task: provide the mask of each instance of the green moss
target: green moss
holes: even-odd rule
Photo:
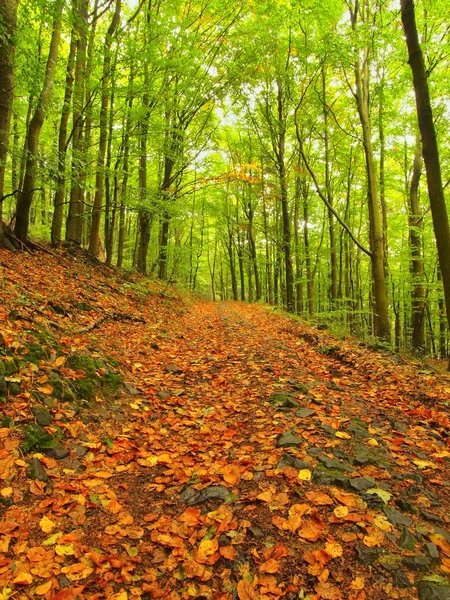
[[[2,361],[3,369],[4,369],[3,373],[5,377],[9,377],[15,375],[19,370],[19,361],[15,358],[11,360]]]
[[[31,362],[37,365],[43,360],[48,360],[49,356],[48,351],[41,344],[31,343],[26,348],[25,353],[21,355],[29,362]]]
[[[25,453],[33,451],[40,451],[55,448],[58,444],[58,440],[47,432],[44,428],[37,424],[33,423],[26,427],[24,434],[24,439],[21,446],[23,452]]]
[[[90,372],[94,373],[97,367],[96,362],[93,358],[86,355],[78,354],[73,354],[68,356],[66,364],[70,368],[74,370],[78,370],[86,372]]]
[[[93,399],[94,393],[94,385],[92,381],[88,378],[84,378],[74,382],[73,387],[74,385],[75,396],[83,399],[89,401]]]
[[[14,421],[12,417],[8,416],[3,416],[2,420],[1,418],[0,426],[3,428],[10,428],[14,426]]]
[[[123,384],[123,380],[120,374],[110,372],[106,374],[101,378],[103,385],[109,389],[109,391],[114,392]]]
[[[11,395],[15,396],[19,394],[20,392],[20,385],[14,382],[11,382],[9,385],[9,391]]]

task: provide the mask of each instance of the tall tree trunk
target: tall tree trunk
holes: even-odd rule
[[[9,138],[10,126],[14,93],[14,82],[15,36],[17,17],[18,0],[0,0],[0,110],[0,246],[3,242],[2,210],[4,191],[4,187],[5,165],[9,143]]]
[[[117,256],[117,266],[121,269],[123,262],[123,258],[125,238],[125,205],[127,197],[129,172],[130,137],[131,125],[131,118],[134,96],[133,84],[134,80],[134,70],[132,66],[130,70],[127,98],[127,110],[122,143],[123,147],[123,176],[120,197],[119,223]]]
[[[303,231],[305,254],[305,261],[307,284],[308,313],[310,318],[314,318],[314,288],[313,271],[311,261],[308,226],[309,224],[308,189],[306,184],[304,184],[302,189],[303,195]]]
[[[80,164],[86,160],[83,151],[83,110],[86,79],[86,62],[88,15],[88,0],[74,0],[74,5],[77,9],[74,19],[77,33],[77,45],[74,84],[72,137],[72,146],[71,189],[68,213],[66,224],[66,239],[75,241],[80,244],[82,243],[83,186],[80,178],[81,172]]]
[[[401,16],[406,39],[415,92],[417,114],[422,140],[423,155],[425,166],[430,204],[444,291],[445,306],[448,326],[450,323],[450,231],[448,215],[445,201],[436,133],[434,125],[426,71],[423,55],[419,40],[415,17],[414,0],[401,0]]]
[[[25,176],[22,189],[18,196],[16,214],[15,235],[21,242],[26,242],[28,234],[30,209],[33,199],[37,170],[37,163],[40,134],[47,110],[51,100],[60,40],[62,25],[62,16],[63,0],[58,0],[56,4],[51,39],[43,86],[27,133],[27,155]]]
[[[419,185],[422,169],[422,149],[420,140],[417,140],[416,148],[414,156],[412,176],[409,188],[409,204],[410,212],[409,219],[411,256],[412,296],[411,300],[412,306],[412,346],[414,350],[420,352],[424,350],[425,339],[424,337],[425,315],[424,265],[423,260],[423,216],[420,209],[419,198]]]
[[[300,232],[299,226],[300,222],[300,208],[301,190],[302,182],[299,174],[296,179],[295,205],[294,206],[294,232],[295,254],[295,265],[296,269],[295,278],[296,304],[296,312],[299,316],[303,311],[303,291],[302,278],[301,255]],[[298,168],[300,168],[300,164],[299,162]]]
[[[58,170],[56,182],[56,189],[54,199],[54,209],[51,232],[51,241],[53,247],[59,247],[61,242],[64,209],[65,191],[66,148],[68,124],[69,120],[74,78],[73,73],[77,46],[76,31],[74,26],[71,36],[71,41],[67,65],[66,74],[65,92],[58,137]]]
[[[357,104],[363,135],[363,141],[366,164],[370,233],[370,240],[374,303],[374,332],[377,337],[389,341],[391,336],[390,331],[387,292],[385,278],[384,249],[384,241],[382,220],[379,203],[375,159],[374,155],[369,110],[369,67],[367,56],[362,67],[358,58],[355,70]]]
[[[284,113],[284,106],[283,91],[281,81],[277,80],[277,102],[279,133],[278,139],[277,158],[277,165],[280,189],[280,195],[282,215],[283,248],[285,272],[286,298],[286,308],[288,312],[295,313],[294,296],[294,285],[293,268],[291,254],[291,222],[289,212],[287,181],[285,161],[285,145],[286,129]]]
[[[107,147],[108,123],[108,109],[110,101],[110,93],[109,86],[111,70],[111,48],[115,32],[120,22],[121,0],[116,0],[114,14],[106,35],[102,76],[102,84],[100,116],[100,135],[95,186],[95,190],[89,246],[89,252],[97,257],[99,250],[100,234],[101,212],[103,197],[105,174],[105,159]]]
[[[329,205],[333,208],[333,197],[331,185],[331,172],[329,142],[329,124],[328,120],[329,108],[327,104],[326,71],[325,65],[323,65],[321,70],[322,78],[323,113],[324,123],[324,140],[325,152],[324,156],[325,166],[325,186],[327,198]],[[330,258],[330,283],[329,294],[331,302],[332,309],[336,302],[338,294],[337,285],[337,264],[336,241],[334,222],[334,216],[331,210],[328,210],[329,230]]]

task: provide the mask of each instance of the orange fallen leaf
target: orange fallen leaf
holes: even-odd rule
[[[229,560],[235,560],[237,554],[235,549],[234,547],[230,545],[231,546],[221,546],[219,550],[221,556]]]
[[[318,583],[315,587],[315,589],[320,598],[322,598],[325,600],[342,600],[342,593],[339,588],[329,583]]]
[[[272,574],[278,572],[280,567],[280,566],[279,562],[275,559],[274,560],[273,558],[268,560],[259,567],[259,571],[262,573],[268,573]]]
[[[113,475],[113,474],[107,471],[104,471],[100,470],[93,473],[94,477],[100,478],[103,479],[108,479],[112,477]]]
[[[31,585],[33,581],[33,577],[30,573],[22,572],[15,577],[15,578],[12,582],[14,585],[27,586]]]
[[[255,589],[252,583],[246,580],[240,580],[237,586],[237,591],[239,600],[255,600]]]
[[[213,539],[211,540],[202,540],[200,544],[196,555],[197,559],[201,561],[205,560],[214,554],[218,549],[219,544],[217,539]]]
[[[40,596],[44,596],[51,590],[52,586],[52,581],[48,581],[40,585],[35,588],[34,593]]]
[[[199,522],[200,517],[201,513],[200,509],[193,507],[189,507],[191,508],[187,508],[179,518],[179,520],[188,524],[188,526],[195,527]]]
[[[335,504],[333,500],[329,495],[319,491],[310,491],[305,493],[305,496],[312,502],[319,505],[330,505]]]

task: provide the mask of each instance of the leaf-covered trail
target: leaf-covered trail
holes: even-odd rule
[[[169,598],[265,599],[293,598],[363,600],[396,598],[449,599],[450,545],[449,488],[449,377],[420,371],[410,363],[396,364],[395,356],[377,353],[261,307],[235,303],[186,303],[128,281],[78,265],[75,282],[73,264],[62,259],[65,271],[45,257],[53,276],[44,281],[35,260],[17,261],[5,278],[2,334],[6,352],[4,365],[18,364],[17,373],[9,378],[5,413],[18,427],[0,427],[0,474],[5,507],[0,522],[0,598],[98,599]],[[58,376],[66,379],[74,391],[83,377],[79,356],[97,361],[95,375],[110,383],[116,362],[126,384],[119,396],[98,387],[93,401],[79,412],[76,404],[57,399]],[[23,454],[23,427],[36,412],[36,398],[45,401],[51,421],[44,429],[50,433],[64,432],[60,449]],[[37,363],[27,362],[30,331],[56,328],[58,341]],[[30,474],[30,461],[44,471]],[[22,386],[12,396],[12,385]]]

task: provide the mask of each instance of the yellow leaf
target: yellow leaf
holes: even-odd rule
[[[55,529],[56,525],[53,521],[46,516],[44,516],[40,521],[40,526],[41,530],[45,533],[50,533]]]
[[[327,542],[325,545],[325,549],[328,554],[333,558],[335,558],[339,557],[343,555],[343,549],[342,547],[339,543],[335,542],[331,543]]]
[[[372,438],[367,441],[368,446],[369,445],[375,447],[379,445],[377,440],[373,438]]]
[[[1,496],[4,497],[10,497],[13,493],[13,488],[11,487],[7,487],[1,490]]]
[[[347,506],[338,505],[334,510],[334,515],[338,518],[343,518],[347,516],[349,512],[349,510]]]
[[[5,586],[0,592],[0,600],[9,600],[13,594],[14,593],[13,590]]]
[[[217,539],[211,540],[202,540],[200,544],[198,549],[197,558],[202,560],[206,559],[214,554],[217,550],[219,545]]]
[[[438,468],[437,465],[429,461],[417,459],[412,461],[419,469],[424,469],[428,467],[429,468],[434,468],[432,469]]]
[[[128,595],[126,591],[121,591],[117,593],[112,595],[110,595],[108,596],[108,600],[128,600]]]
[[[57,555],[62,556],[68,556],[76,554],[74,549],[73,544],[63,545],[57,544],[55,547],[55,551]]]
[[[337,431],[335,435],[337,437],[341,439],[351,439],[351,435],[346,432]]]
[[[38,595],[43,596],[44,596],[49,592],[52,587],[52,582],[51,580],[37,587],[36,588],[34,592]]]
[[[365,586],[365,578],[361,576],[357,576],[350,584],[350,588],[354,590],[363,590]]]
[[[62,355],[57,358],[56,359],[53,364],[53,367],[57,367],[56,368],[60,367],[64,364],[66,360],[66,356]]]
[[[57,540],[64,535],[60,532],[58,532],[54,534],[46,540],[41,543],[44,545],[44,546],[56,544]]]
[[[298,478],[301,481],[310,481],[312,476],[312,474],[310,470],[308,469],[302,469],[299,471]]]
[[[20,572],[15,578],[12,583],[16,585],[29,586],[33,582],[33,578],[31,574],[24,572]]]

